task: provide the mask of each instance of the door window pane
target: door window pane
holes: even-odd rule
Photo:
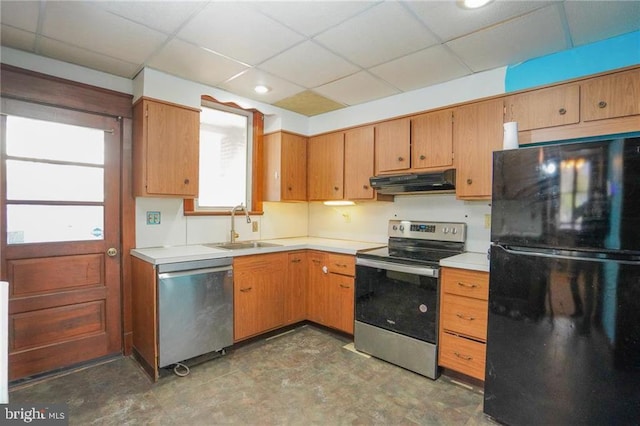
[[[104,169],[97,167],[91,167],[53,164],[15,160],[6,160],[7,180],[7,200],[76,201],[104,202]]]
[[[9,204],[7,208],[7,244],[35,243],[44,242],[93,240],[103,240],[104,218],[103,206],[63,206],[41,205],[15,205]]]
[[[36,159],[53,160],[104,165],[104,131],[95,129],[13,116],[7,116],[7,131],[6,154],[9,156],[24,157]]]

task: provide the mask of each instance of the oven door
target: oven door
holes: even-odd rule
[[[355,296],[355,321],[404,335],[418,340],[436,344],[437,340],[439,280],[439,272],[438,268],[416,265],[411,265],[366,258],[356,258]]]

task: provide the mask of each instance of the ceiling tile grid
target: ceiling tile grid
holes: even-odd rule
[[[0,0],[0,37],[2,45],[132,79],[142,68],[147,67],[307,115],[314,115],[433,85],[474,73],[504,66],[627,33],[640,30],[640,0],[623,1],[529,0],[494,0],[484,8],[473,10],[463,9],[457,0],[399,1],[224,1],[206,0],[106,1]],[[252,90],[259,83],[272,89],[261,96]]]

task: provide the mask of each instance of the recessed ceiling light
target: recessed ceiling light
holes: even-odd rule
[[[458,4],[462,7],[466,9],[476,9],[484,6],[488,4],[494,0],[458,0]]]
[[[255,85],[254,91],[259,94],[263,94],[268,93],[271,89],[268,87],[264,85],[257,85],[256,87]]]

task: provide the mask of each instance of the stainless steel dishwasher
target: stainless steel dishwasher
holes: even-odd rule
[[[232,258],[223,258],[198,261],[183,262],[159,265],[157,269],[158,276],[159,356],[159,367],[164,367],[211,352],[219,351],[233,344],[233,279]]]

